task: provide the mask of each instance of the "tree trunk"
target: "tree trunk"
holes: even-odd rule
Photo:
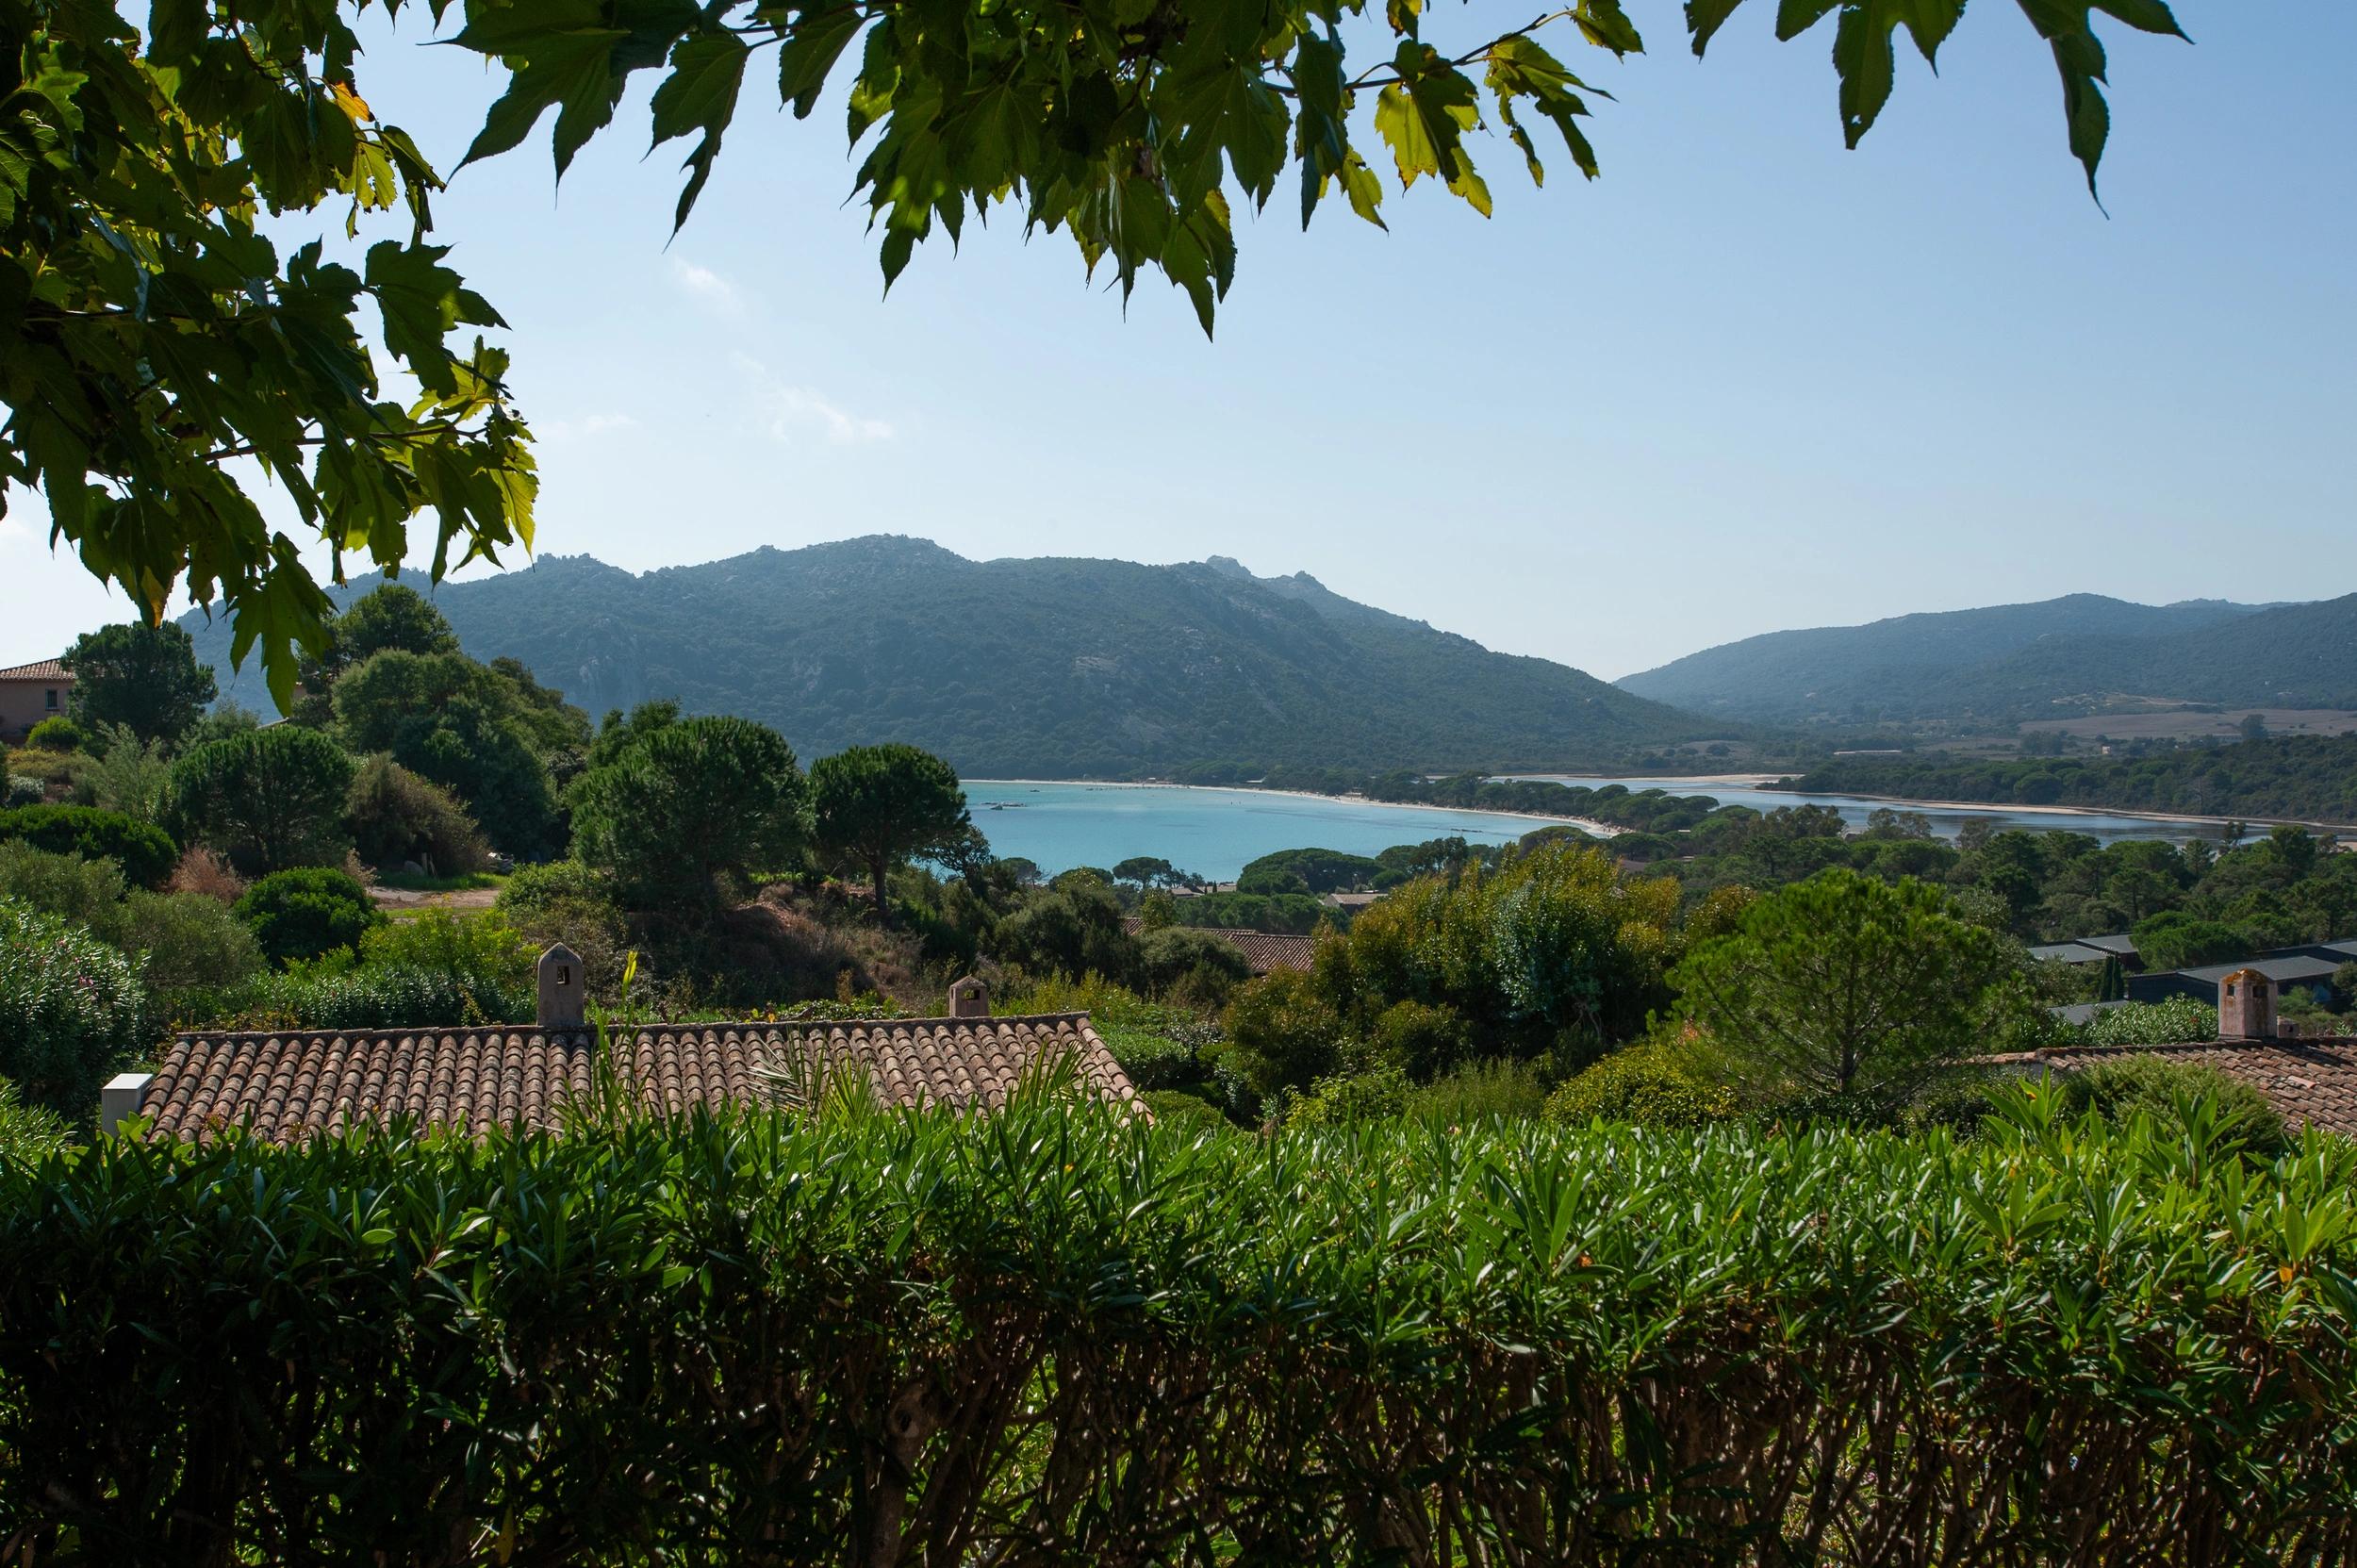
[[[880,848],[871,851],[872,891],[880,925],[888,930],[891,925],[891,916],[885,884],[888,857],[885,850]]]

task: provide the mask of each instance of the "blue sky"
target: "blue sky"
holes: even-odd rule
[[[1180,294],[1148,279],[1129,305],[1085,281],[1066,239],[969,226],[963,254],[929,244],[885,299],[832,104],[802,123],[749,100],[689,226],[668,245],[679,143],[645,158],[643,91],[554,188],[545,139],[459,175],[437,206],[438,239],[511,322],[520,404],[541,436],[540,548],[641,569],[873,532],[920,534],[968,555],[1088,554],[1162,562],[1228,553],[1263,573],[1308,570],[1343,594],[1610,678],[1758,631],[2097,590],[2142,600],[2320,598],[2357,590],[2357,101],[2344,76],[2357,45],[2357,8],[2325,0],[2180,0],[2194,47],[2110,28],[2115,125],[2099,213],[2067,152],[2052,65],[2011,7],[1981,0],[1944,52],[1937,81],[1916,61],[1861,151],[1841,149],[1826,28],[1779,46],[1756,0],[1697,63],[1683,50],[1669,0],[1632,6],[1656,52],[1626,63],[1558,41],[1619,102],[1597,106],[1604,179],[1585,184],[1559,156],[1546,190],[1532,190],[1505,141],[1475,148],[1498,200],[1489,222],[1427,185],[1387,201],[1388,235],[1330,206],[1304,234],[1289,191],[1241,228],[1239,280],[1208,343]],[[421,12],[372,43],[359,83],[381,115],[409,128],[447,173],[501,81],[461,51],[425,47]],[[0,532],[8,662],[47,654],[123,607],[45,541],[45,513],[16,496]],[[1436,13],[1436,39],[1497,25],[1494,6]],[[339,233],[338,211],[288,231]]]

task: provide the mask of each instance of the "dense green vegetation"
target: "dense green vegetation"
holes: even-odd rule
[[[1911,799],[2102,807],[2231,817],[2272,817],[2332,823],[2357,823],[2357,735],[2262,737],[2225,745],[2189,745],[2128,757],[1976,759],[1940,756],[1829,758],[1789,784],[1798,790],[1870,794]]]
[[[1750,1560],[1764,1531],[1817,1561],[2338,1562],[2357,1547],[2349,1431],[2357,1145],[2312,1137],[2271,1164],[2238,1160],[2220,1129],[2064,1123],[2047,1098],[2008,1099],[1985,1139],[1409,1123],[1286,1131],[1266,1141],[1128,1122],[1038,1097],[981,1123],[839,1109],[815,1119],[768,1111],[660,1125],[604,1112],[596,1135],[405,1141],[366,1132],[295,1147],[122,1144],[0,1161],[0,1518],[58,1556],[444,1562],[454,1541],[521,1562],[1285,1561],[1493,1560]]]
[[[1707,726],[1549,661],[1492,653],[1470,640],[1341,599],[1306,578],[1258,579],[1228,562],[1165,566],[1065,559],[968,561],[919,539],[871,537],[633,576],[586,558],[543,558],[529,571],[440,587],[434,602],[473,656],[582,672],[569,693],[592,712],[676,698],[689,713],[737,715],[774,727],[802,757],[890,741],[919,746],[973,777],[1132,777],[1211,757],[1243,757],[1261,770],[1280,764],[1379,767],[1406,759],[1443,767],[1597,766],[1707,734]],[[202,654],[230,693],[259,706],[267,698],[255,678],[232,676],[228,629],[190,620]]]
[[[2252,607],[2209,600],[2152,608],[2087,594],[2036,603],[1901,617],[1862,626],[1771,633],[1702,652],[1617,683],[1632,693],[1722,720],[1854,729],[1884,724],[2006,731],[2021,720],[2145,708],[2156,700],[2247,708],[2357,707],[2357,595],[2316,603]]]
[[[1689,711],[1733,719],[1780,724],[1829,723],[1850,725],[1948,716],[1940,694],[2030,650],[2048,645],[2147,645],[2217,626],[2231,631],[2259,607],[2206,600],[2155,608],[2088,593],[2037,602],[1894,617],[1864,625],[1771,632],[1700,652],[1617,682],[1625,690]]]

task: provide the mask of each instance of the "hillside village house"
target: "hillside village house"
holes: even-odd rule
[[[51,659],[0,669],[0,742],[21,742],[34,726],[49,718],[64,715],[74,679],[58,659]]]
[[[2205,999],[2215,1001],[2220,1013],[2217,1040],[2157,1046],[2067,1046],[1983,1060],[1990,1065],[2028,1076],[2072,1073],[2109,1059],[2140,1054],[2209,1066],[2259,1091],[2294,1131],[2308,1126],[2345,1136],[2357,1135],[2357,1039],[2304,1037],[2276,1012],[2282,987],[2263,965],[2222,966]],[[2081,1021],[2103,1004],[2085,1006]],[[2063,1010],[2067,1018],[2084,1010]]]
[[[538,1017],[533,1024],[350,1031],[193,1032],[174,1038],[154,1073],[122,1073],[103,1091],[100,1122],[109,1131],[133,1115],[144,1118],[146,1136],[203,1140],[234,1124],[280,1144],[405,1119],[431,1128],[480,1135],[495,1126],[559,1127],[570,1103],[596,1095],[602,1070],[610,1070],[618,1086],[662,1114],[750,1102],[773,1096],[775,1078],[847,1074],[865,1080],[883,1106],[988,1109],[1001,1105],[1028,1077],[1046,1071],[1068,1070],[1077,1090],[1143,1112],[1137,1091],[1084,1014],[993,1017],[982,982],[969,978],[951,987],[949,1016],[931,1019],[645,1025],[602,1032],[586,1024],[580,958],[559,944],[540,960]]]

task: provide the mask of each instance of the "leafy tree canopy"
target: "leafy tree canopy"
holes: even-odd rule
[[[74,718],[89,729],[110,724],[124,726],[141,738],[173,744],[192,727],[218,692],[213,672],[198,664],[190,635],[176,624],[116,623],[78,636],[61,659],[74,679],[71,699]]]
[[[972,828],[958,775],[946,762],[915,747],[898,743],[850,748],[814,764],[809,782],[817,842],[828,852],[858,859],[870,874],[878,915],[888,919],[887,875],[892,866],[907,858],[939,858],[960,850]]]
[[[2000,1048],[2003,1026],[2025,1006],[2017,950],[2003,936],[1958,918],[1942,890],[1908,877],[1888,884],[1836,867],[1752,902],[1733,934],[1698,945],[1669,976],[1695,1030],[1728,1063],[1734,1081],[1755,1094],[1881,1106],[1903,1099],[1930,1075],[1966,1056]]]
[[[575,851],[585,865],[613,873],[626,896],[642,908],[686,901],[708,907],[720,901],[733,883],[753,874],[786,869],[806,842],[805,784],[792,751],[777,733],[752,721],[730,717],[703,717],[662,726],[631,744],[614,761],[583,774],[573,795]]]
[[[42,489],[58,539],[158,619],[175,585],[234,614],[238,660],[258,642],[274,699],[290,701],[298,646],[323,656],[329,603],[286,535],[273,533],[226,465],[253,459],[334,550],[394,567],[408,554],[410,519],[435,513],[432,575],[533,539],[534,463],[505,384],[507,355],[467,330],[505,324],[428,240],[437,173],[361,93],[348,17],[370,0],[158,0],[144,37],[102,0],[0,0],[0,72],[8,73],[0,157],[0,479]],[[512,72],[467,160],[515,148],[552,108],[556,172],[612,120],[634,73],[660,74],[650,102],[654,143],[688,142],[680,222],[707,180],[755,58],[773,49],[780,99],[805,118],[831,84],[849,83],[848,126],[888,284],[936,227],[955,240],[969,216],[1012,204],[1029,227],[1069,231],[1087,267],[1111,269],[1128,294],[1141,271],[1159,271],[1188,294],[1207,330],[1234,275],[1233,204],[1264,208],[1290,172],[1305,223],[1332,195],[1379,225],[1386,160],[1404,189],[1427,176],[1487,214],[1492,195],[1475,164],[1469,133],[1493,123],[1540,179],[1541,119],[1585,175],[1599,164],[1581,124],[1597,91],[1540,40],[1542,32],[1623,56],[1643,46],[1620,0],[1587,0],[1469,46],[1428,38],[1421,0],[1385,0],[1390,56],[1361,63],[1366,0],[1084,0],[1078,6],[728,0],[467,0],[458,41]],[[1833,17],[1841,125],[1853,145],[1874,122],[1895,83],[1898,28],[1930,59],[1959,20],[1966,0],[1781,0],[1776,30],[1792,39]],[[2148,32],[2179,33],[2165,0],[2015,0],[2060,70],[2069,146],[2092,177],[2109,130],[2097,13]],[[373,242],[357,268],[328,260],[317,240],[284,256],[255,228],[259,212],[306,211],[346,203],[348,237],[368,214],[406,206],[408,234]],[[1688,0],[1684,23],[1699,55],[1743,0]],[[387,355],[420,388],[406,403],[386,395],[384,367],[359,334],[365,300]]]
[[[173,764],[168,811],[186,837],[200,839],[227,853],[242,869],[266,874],[292,867],[338,863],[349,847],[343,829],[343,814],[355,766],[350,756],[327,735],[286,723],[190,748]]]

